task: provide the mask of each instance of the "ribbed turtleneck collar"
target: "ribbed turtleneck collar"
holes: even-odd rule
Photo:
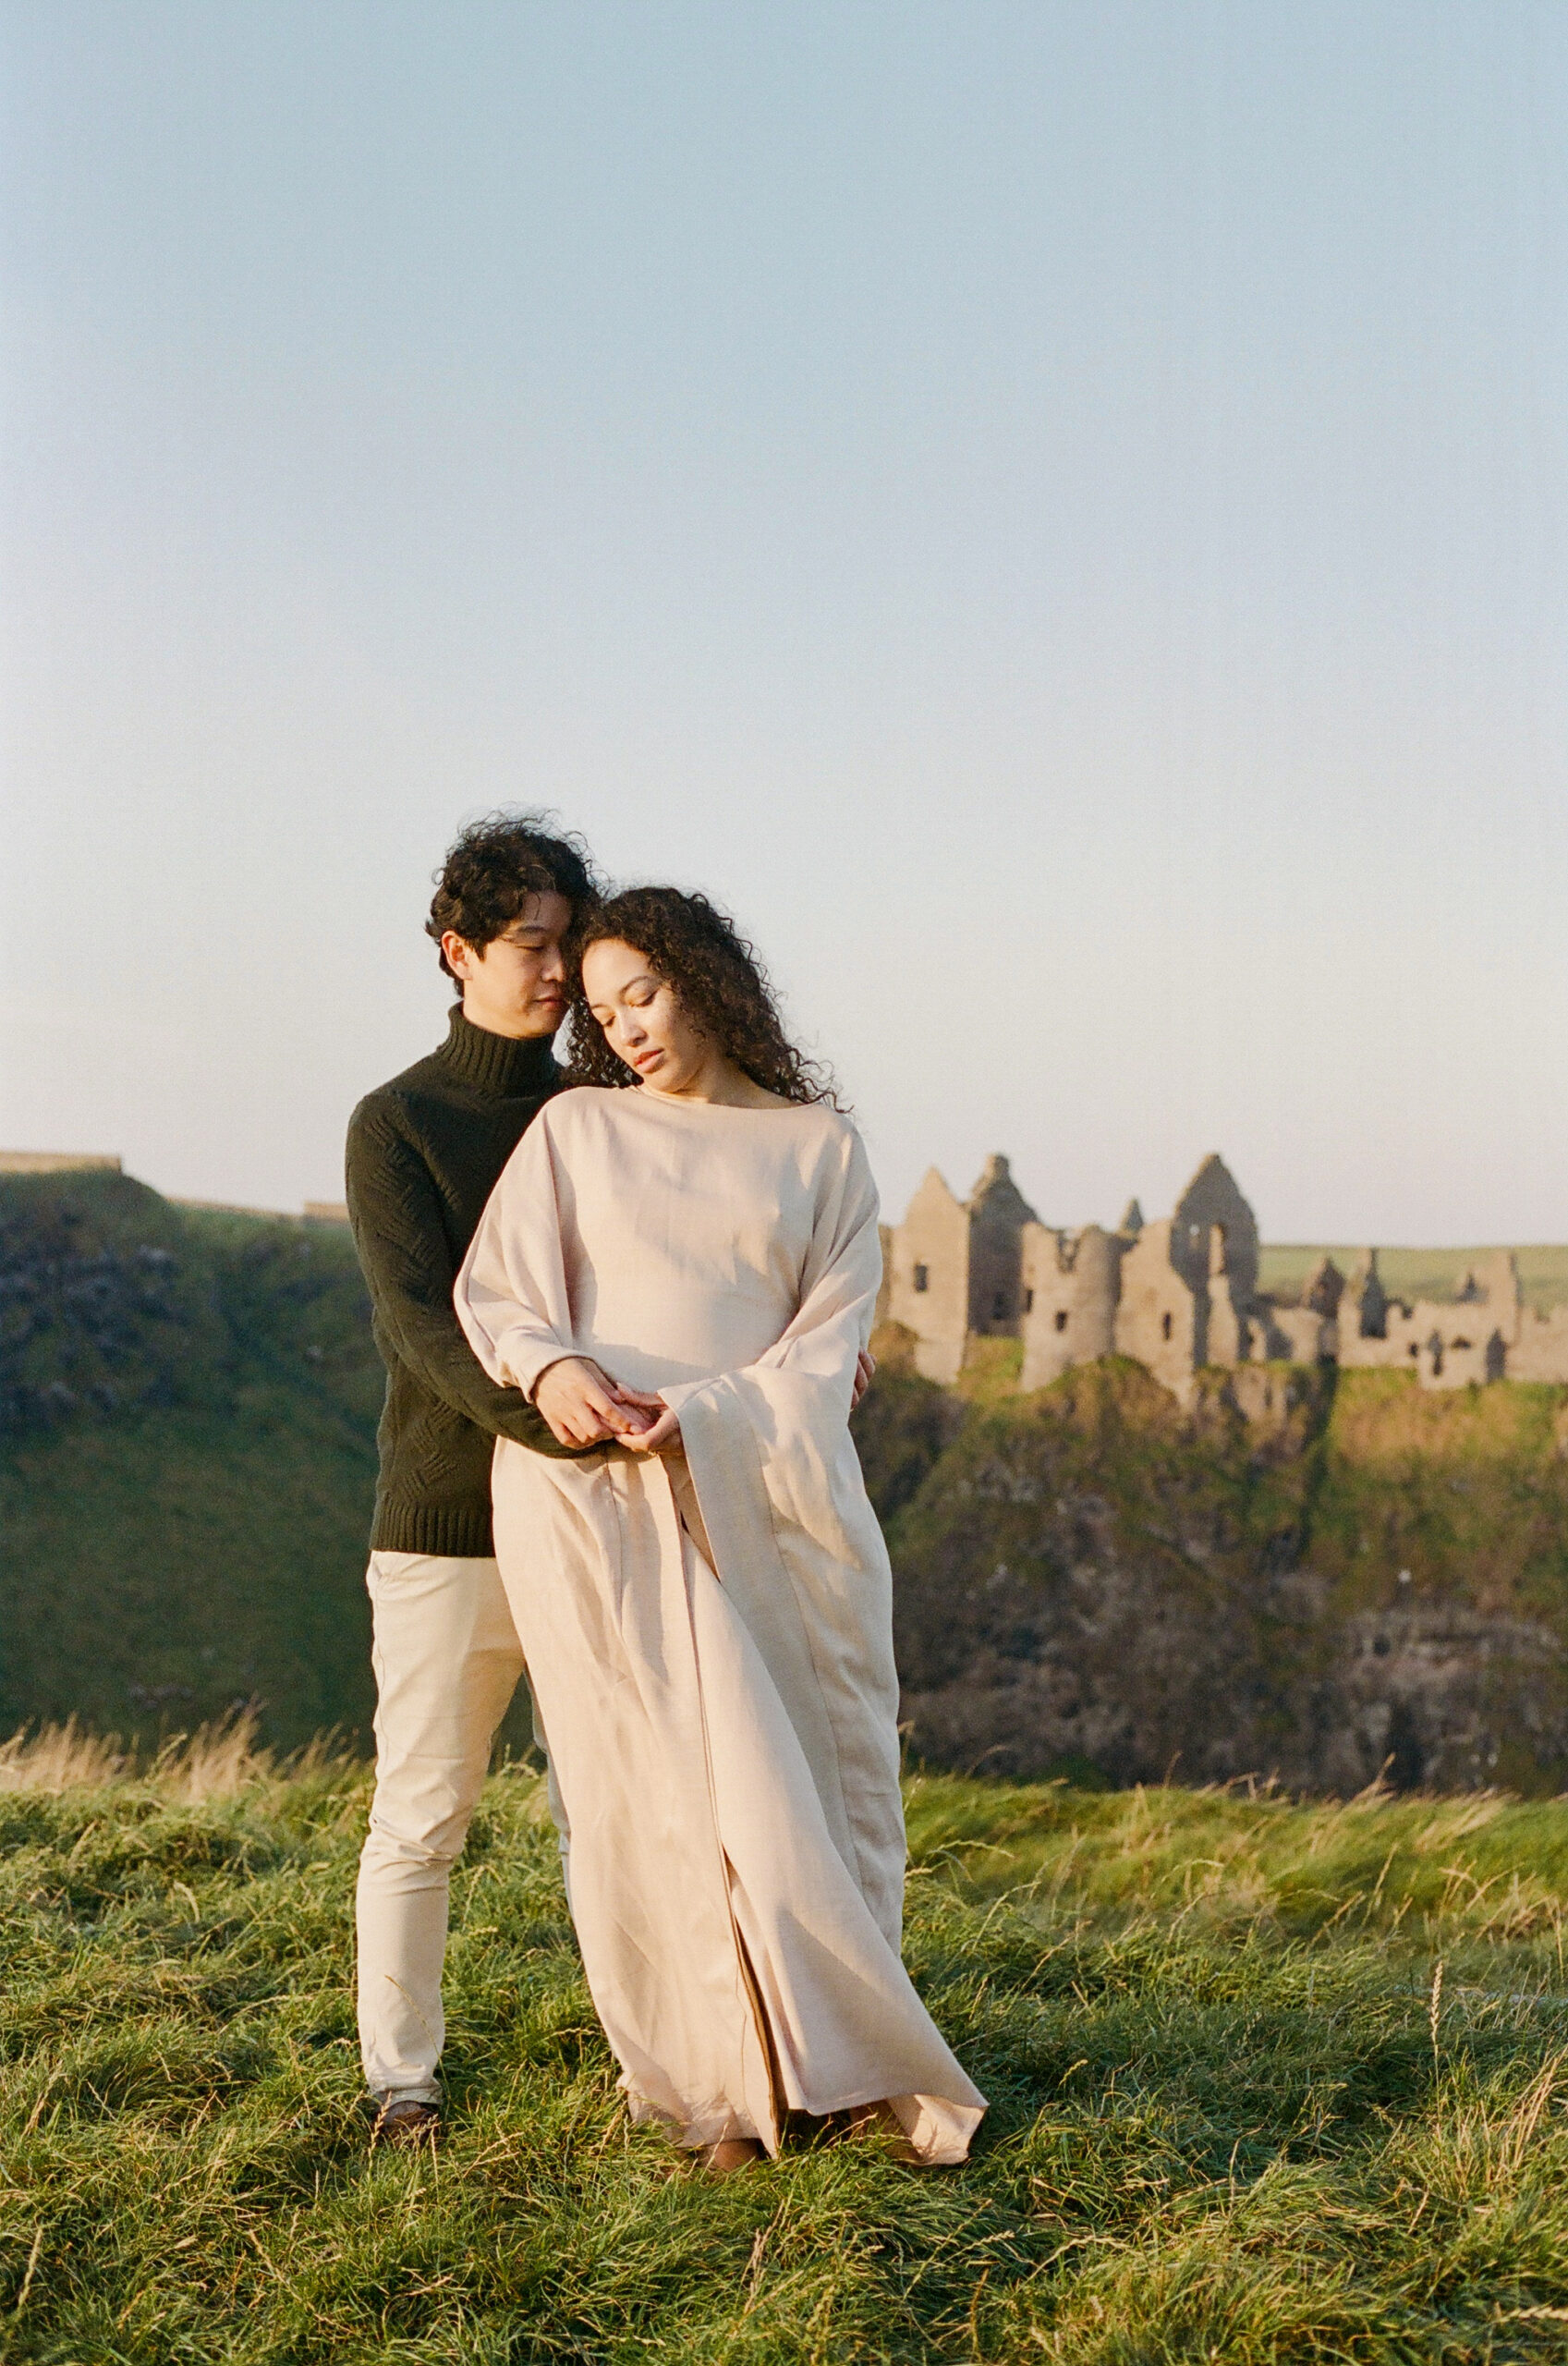
[[[438,1055],[469,1085],[500,1097],[542,1096],[549,1092],[559,1077],[549,1038],[517,1039],[502,1036],[471,1024],[459,1004],[452,1009],[448,1035]]]

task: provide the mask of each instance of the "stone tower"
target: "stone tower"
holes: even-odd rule
[[[1153,1376],[1181,1397],[1189,1393],[1193,1373],[1207,1356],[1207,1274],[1202,1293],[1195,1293],[1177,1260],[1173,1218],[1147,1223],[1122,1260],[1120,1295],[1114,1327],[1115,1351],[1141,1361]],[[1184,1258],[1190,1262],[1190,1243],[1183,1242]]]
[[[1347,1341],[1385,1339],[1391,1302],[1380,1275],[1378,1249],[1368,1248],[1355,1268],[1338,1310],[1342,1360],[1349,1360],[1344,1352]]]
[[[1006,1157],[993,1153],[966,1201],[958,1201],[936,1168],[930,1169],[913,1197],[904,1222],[893,1230],[886,1294],[886,1316],[915,1334],[917,1370],[950,1385],[962,1368],[970,1335],[1016,1335],[1023,1303],[1022,1243],[1024,1229],[1037,1219],[1013,1181]]]

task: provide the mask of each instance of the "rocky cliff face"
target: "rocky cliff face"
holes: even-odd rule
[[[1277,1775],[1293,1787],[1350,1793],[1380,1775],[1403,1787],[1503,1784],[1536,1794],[1568,1786],[1568,1465],[1563,1456],[1565,1390],[1503,1386],[1433,1402],[1404,1376],[1257,1370],[1213,1380],[1187,1414],[1137,1366],[1107,1359],[1023,1401],[968,1409],[904,1373],[857,1418],[872,1493],[895,1470],[902,1502],[882,1501],[895,1571],[899,1653],[911,1746],[932,1762],[1018,1775],[1090,1772],[1111,1782]],[[913,1484],[917,1429],[929,1458]]]

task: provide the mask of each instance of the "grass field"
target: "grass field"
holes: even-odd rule
[[[1157,1789],[1101,1795],[914,1778],[908,1957],[924,1994],[993,2102],[973,2164],[962,2171],[915,2173],[867,2144],[820,2146],[717,2185],[625,2123],[576,1957],[536,1777],[513,1770],[492,1781],[456,1889],[449,1987],[451,2139],[438,2155],[366,2154],[357,2113],[347,1901],[367,1797],[363,1769],[317,1757],[285,1774],[213,1743],[139,1776],[50,1741],[0,1754],[0,2358],[65,2366],[394,2361],[1052,2360],[1069,2366],[1209,2360],[1509,2361],[1568,2357],[1568,1804],[1382,1798],[1307,1809],[1276,1797]]]

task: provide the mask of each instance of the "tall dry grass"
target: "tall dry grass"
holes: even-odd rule
[[[131,1784],[171,1802],[189,1805],[232,1798],[253,1785],[313,1776],[340,1759],[333,1736],[322,1737],[281,1762],[273,1751],[258,1744],[259,1714],[253,1704],[244,1704],[190,1732],[169,1737],[150,1752],[126,1747],[117,1736],[103,1737],[84,1730],[75,1718],[20,1730],[0,1745],[0,1792],[35,1792],[52,1795]]]

